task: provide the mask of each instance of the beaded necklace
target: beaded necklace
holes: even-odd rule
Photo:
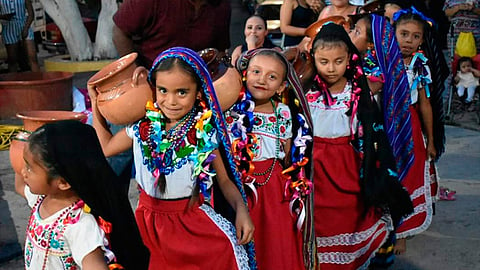
[[[255,184],[259,186],[263,186],[267,184],[269,181],[273,173],[273,170],[276,164],[279,157],[280,147],[280,135],[278,123],[279,121],[279,115],[278,115],[276,103],[271,99],[270,98],[271,104],[272,104],[275,117],[275,121],[274,125],[275,127],[276,143],[275,156],[271,166],[264,172],[262,173],[257,173],[253,172],[252,175],[257,176],[262,176],[267,174],[268,172],[268,176],[264,182],[255,182]]]
[[[67,215],[73,210],[77,209],[77,205],[81,202],[83,201],[80,200],[73,203],[62,211],[56,219],[50,228],[49,233],[48,231],[47,246],[45,252],[45,254],[42,265],[42,270],[45,270],[46,268],[48,258],[49,250],[50,252],[51,243],[50,243],[52,239],[59,222],[63,217]],[[46,196],[41,196],[37,201],[32,209],[32,210],[29,223],[31,224],[33,220],[36,211],[39,211],[39,207],[44,200]]]
[[[184,143],[188,132],[194,127],[195,123],[196,108],[195,105],[189,113],[188,113],[181,119],[170,129],[166,131],[166,122],[162,113],[150,111],[146,113],[149,118],[148,135],[142,148],[144,155],[144,162],[152,173],[158,168],[157,174],[163,174],[167,175],[184,165],[187,161],[186,157],[195,150],[194,146],[188,143]]]
[[[173,172],[189,162],[193,162],[192,180],[196,181],[203,195],[208,199],[210,194],[208,193],[207,184],[215,174],[209,167],[215,156],[210,154],[219,147],[214,139],[217,135],[216,129],[211,121],[212,117],[212,111],[206,109],[204,102],[201,101],[174,126],[170,130],[166,131],[165,118],[160,110],[154,106],[153,102],[149,101],[146,106],[146,118],[140,121],[134,128],[138,128],[136,131],[136,136],[141,147],[143,159],[143,163],[156,179],[156,185],[161,175],[167,175]]]

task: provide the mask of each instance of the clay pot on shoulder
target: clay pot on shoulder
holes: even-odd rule
[[[304,51],[300,51],[299,47],[290,47],[282,52],[287,60],[291,62],[303,88],[304,92],[308,91],[312,85],[314,76],[315,76],[315,72],[314,61],[309,52]]]
[[[145,116],[145,106],[148,100],[153,100],[153,91],[147,80],[148,74],[148,70],[142,66],[137,67],[135,61],[138,55],[137,53],[130,53],[111,63],[103,68],[90,78],[87,84],[94,87],[97,92],[97,104],[99,111],[105,119],[114,124],[121,125],[131,124]]]
[[[47,123],[52,122],[63,120],[76,120],[80,121],[88,117],[84,114],[75,112],[67,111],[27,111],[25,112],[17,113],[17,117],[23,120],[24,126],[24,131],[19,132],[12,140],[10,146],[9,150],[10,162],[12,167],[17,175],[16,177],[21,176],[21,171],[24,166],[23,154],[23,150],[26,142],[30,134],[41,126]]]
[[[307,36],[311,38],[311,42],[314,42],[313,41],[323,25],[328,22],[332,22],[339,25],[343,26],[347,32],[348,33],[350,29],[350,21],[345,18],[346,17],[340,16],[330,16],[317,21],[311,24],[305,31],[305,36]]]
[[[221,53],[216,49],[212,48],[208,48],[198,52],[207,65],[211,78],[212,76],[213,84],[222,111],[228,110],[238,99],[242,86],[242,82],[240,74],[231,64],[225,53]]]

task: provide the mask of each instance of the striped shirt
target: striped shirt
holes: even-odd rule
[[[25,4],[25,0],[0,0],[0,14],[7,14],[14,13],[14,16],[8,21],[4,20],[2,23],[3,29],[2,34],[3,40],[5,44],[13,44],[17,43],[22,40],[22,31],[27,19],[27,12]],[[30,26],[27,38],[29,40],[33,40],[34,36],[32,26]]]

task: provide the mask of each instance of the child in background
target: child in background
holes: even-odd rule
[[[382,16],[374,14],[365,14],[360,16],[353,29],[349,34],[352,41],[363,56],[362,66],[372,92],[378,103],[383,116],[386,133],[395,159],[400,182],[407,176],[408,172],[414,161],[411,116],[409,109],[410,97],[408,80],[403,62],[403,58],[396,39],[394,30],[388,19]],[[394,261],[393,246],[395,242],[395,233],[392,232],[387,241],[379,250],[372,262],[375,266],[389,267]],[[390,211],[394,225],[398,227],[401,217],[396,212]]]
[[[106,128],[105,121],[98,111],[95,95],[95,89],[88,89],[92,98],[93,122],[106,156],[118,153],[133,146],[136,178],[141,190],[136,216],[142,238],[151,253],[149,269],[249,269],[249,259],[242,245],[249,243],[252,239],[254,227],[239,189],[241,186],[239,177],[236,185],[230,178],[227,168],[235,168],[234,161],[226,150],[230,148],[222,113],[218,105],[210,76],[204,62],[197,53],[187,48],[175,47],[162,52],[155,61],[149,73],[148,80],[156,88],[156,103],[147,102],[145,118],[112,136]],[[235,227],[208,205],[214,175],[223,194],[235,212]],[[250,266],[255,267],[251,243],[248,247],[250,254]],[[238,177],[238,173],[230,172],[233,177]],[[225,165],[223,160],[230,162]]]
[[[434,143],[432,110],[429,99],[429,85],[431,82],[430,70],[427,64],[427,59],[420,50],[420,46],[423,42],[424,34],[428,26],[424,16],[412,7],[410,9],[398,11],[393,17],[396,36],[403,57],[409,83],[411,102],[410,108],[414,146],[414,162],[410,168],[407,176],[402,180],[402,184],[409,192],[416,211],[403,220],[396,231],[397,241],[395,247],[395,254],[403,254],[406,250],[406,237],[412,236],[427,230],[431,222],[433,212],[432,205],[429,171],[430,165],[430,160],[435,160],[437,153]],[[424,140],[424,135],[426,138],[426,143]]]
[[[470,105],[472,103],[476,88],[479,86],[480,71],[472,67],[473,63],[472,59],[468,57],[461,57],[458,62],[458,66],[457,70],[458,70],[455,80],[457,88],[457,93],[460,98],[464,101],[466,105]],[[466,88],[467,92],[466,98],[464,95]]]
[[[281,51],[281,48],[272,43],[272,42],[268,37],[268,31],[267,24],[266,20],[262,17],[258,15],[252,15],[246,20],[244,29],[245,41],[242,45],[237,46],[232,53],[231,65],[232,63],[233,67],[242,53],[251,50],[259,48],[272,48]]]
[[[392,211],[401,216],[413,211],[408,194],[400,185],[395,170],[395,163],[382,123],[382,118],[372,97],[362,70],[359,54],[343,27],[332,23],[325,23],[313,41],[312,52],[317,73],[313,87],[306,94],[313,120],[314,138],[313,157],[315,177],[314,181],[315,205],[314,211],[318,258],[321,269],[352,269],[367,268],[375,252],[385,241],[389,232],[393,229],[388,211]]]
[[[94,129],[77,121],[60,121],[44,125],[31,134],[24,150],[25,167],[22,171],[24,182],[18,182],[21,178],[16,179],[16,191],[27,199],[28,203],[32,208],[32,213],[28,224],[24,258],[26,269],[109,269],[106,264],[111,262],[110,269],[120,269],[119,264],[128,269],[148,269],[148,251],[142,242],[127,195],[118,187],[118,178],[105,159]]]
[[[311,183],[305,171],[308,166],[308,154],[311,150],[311,122],[303,95],[293,68],[280,52],[269,49],[258,49],[242,55],[237,63],[237,68],[244,75],[245,87],[238,101],[226,114],[226,119],[233,150],[247,191],[250,214],[255,226],[255,238],[256,257],[259,269],[283,269],[287,270],[312,269],[313,255],[308,248],[314,245],[313,238],[305,241],[305,255],[307,266],[304,262],[302,248],[302,230],[308,232],[312,227],[310,195]],[[281,98],[283,96],[300,101],[303,106],[283,104]]]

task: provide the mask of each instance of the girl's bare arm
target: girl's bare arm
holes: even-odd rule
[[[97,102],[97,98],[96,90],[92,86],[88,85],[87,87],[91,101],[93,119],[92,124],[95,129],[103,151],[106,157],[115,155],[125,151],[132,147],[133,142],[131,138],[127,134],[125,130],[120,131],[114,135],[110,132],[106,119],[103,117],[98,109]]]
[[[103,250],[99,247],[93,251],[85,256],[82,261],[82,269],[89,270],[107,270],[109,269],[105,261]]]
[[[418,99],[421,117],[422,122],[423,132],[427,138],[427,158],[434,159],[436,156],[436,151],[434,146],[433,131],[433,121],[432,110],[429,98],[427,98],[426,94],[425,89],[419,89],[418,94]]]
[[[235,211],[236,213],[235,227],[236,227],[238,243],[242,245],[250,242],[253,238],[254,226],[248,213],[248,210],[238,189],[235,185],[229,178],[219,151],[217,149],[213,152],[216,156],[212,164],[216,172],[218,182],[221,190],[225,198]]]

